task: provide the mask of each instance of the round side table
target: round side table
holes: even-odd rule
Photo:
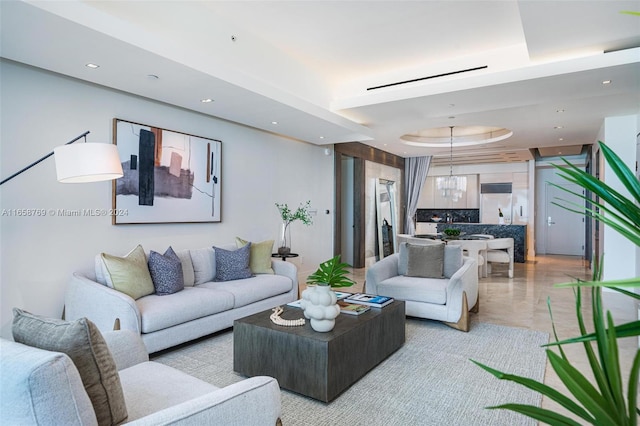
[[[277,257],[282,259],[282,261],[286,261],[287,258],[294,258],[299,256],[299,254],[295,253],[282,254],[276,253],[272,253],[272,257]]]

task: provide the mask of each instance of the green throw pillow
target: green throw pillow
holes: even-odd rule
[[[407,276],[411,277],[434,278],[443,278],[444,268],[444,244],[432,245],[419,245],[407,244]]]
[[[144,250],[141,245],[139,245],[124,257],[120,257],[104,253],[100,254],[115,289],[130,296],[135,299],[154,293],[155,290],[147,264],[147,259]]]
[[[271,258],[274,240],[268,240],[258,243],[251,243],[250,254],[250,268],[253,274],[274,274],[274,271],[271,266]],[[236,244],[238,248],[243,247],[250,242],[237,237],[236,238]]]
[[[14,316],[12,327],[13,338],[17,342],[40,349],[64,353],[71,358],[80,375],[83,384],[93,406],[99,425],[115,425],[124,422],[128,416],[122,389],[116,365],[105,341],[97,327],[86,318],[70,321],[46,318],[34,315],[19,309],[13,308]],[[51,388],[50,392],[57,392]]]

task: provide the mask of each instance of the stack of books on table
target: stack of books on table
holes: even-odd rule
[[[345,298],[344,301],[348,303],[359,304],[377,308],[381,308],[393,302],[394,300],[393,298],[385,296],[374,295],[362,293],[358,293],[352,295]]]
[[[353,303],[349,303],[343,300],[339,300],[337,303],[340,307],[340,311],[345,314],[352,315],[359,315],[370,310],[370,307],[365,305]]]
[[[342,300],[348,297],[353,296],[353,293],[342,292],[338,291],[333,291],[336,295],[338,301]],[[301,306],[300,307],[301,298],[297,300],[286,304],[289,306],[300,308]]]

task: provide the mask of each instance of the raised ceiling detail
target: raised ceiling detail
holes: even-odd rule
[[[512,136],[513,132],[508,129],[499,127],[479,126],[453,126],[453,139],[451,143],[451,127],[443,127],[421,130],[414,133],[402,135],[400,139],[406,144],[413,146],[420,146],[430,148],[439,148],[447,146],[459,147],[488,144],[500,141],[508,138]]]

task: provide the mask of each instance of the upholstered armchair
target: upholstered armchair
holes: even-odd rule
[[[111,416],[102,417],[101,424],[156,425],[160,424],[189,425],[221,424],[228,425],[275,425],[280,423],[281,408],[280,391],[277,381],[270,377],[254,377],[220,388],[160,363],[150,362],[144,345],[139,335],[130,331],[104,332],[104,338],[115,361],[126,407],[124,422]],[[70,357],[63,353],[45,350],[0,338],[0,355],[2,379],[0,385],[0,408],[2,423],[9,425],[98,425],[94,402],[88,395],[91,391],[84,386],[79,371]],[[108,397],[101,399],[113,408],[113,401]]]
[[[440,321],[454,328],[464,331],[469,331],[469,311],[478,312],[479,305],[478,290],[478,274],[476,260],[462,256],[462,247],[439,244],[416,246],[406,243],[400,243],[399,252],[385,258],[369,267],[366,273],[365,291],[370,294],[382,295],[405,301],[406,315]],[[438,257],[429,253],[433,250],[444,252],[441,261],[441,272],[429,270],[423,266]]]
[[[491,263],[497,263],[508,264],[508,277],[513,279],[514,271],[514,238],[497,238],[495,239],[487,240],[487,249],[486,253],[487,267],[487,272],[491,274]]]

